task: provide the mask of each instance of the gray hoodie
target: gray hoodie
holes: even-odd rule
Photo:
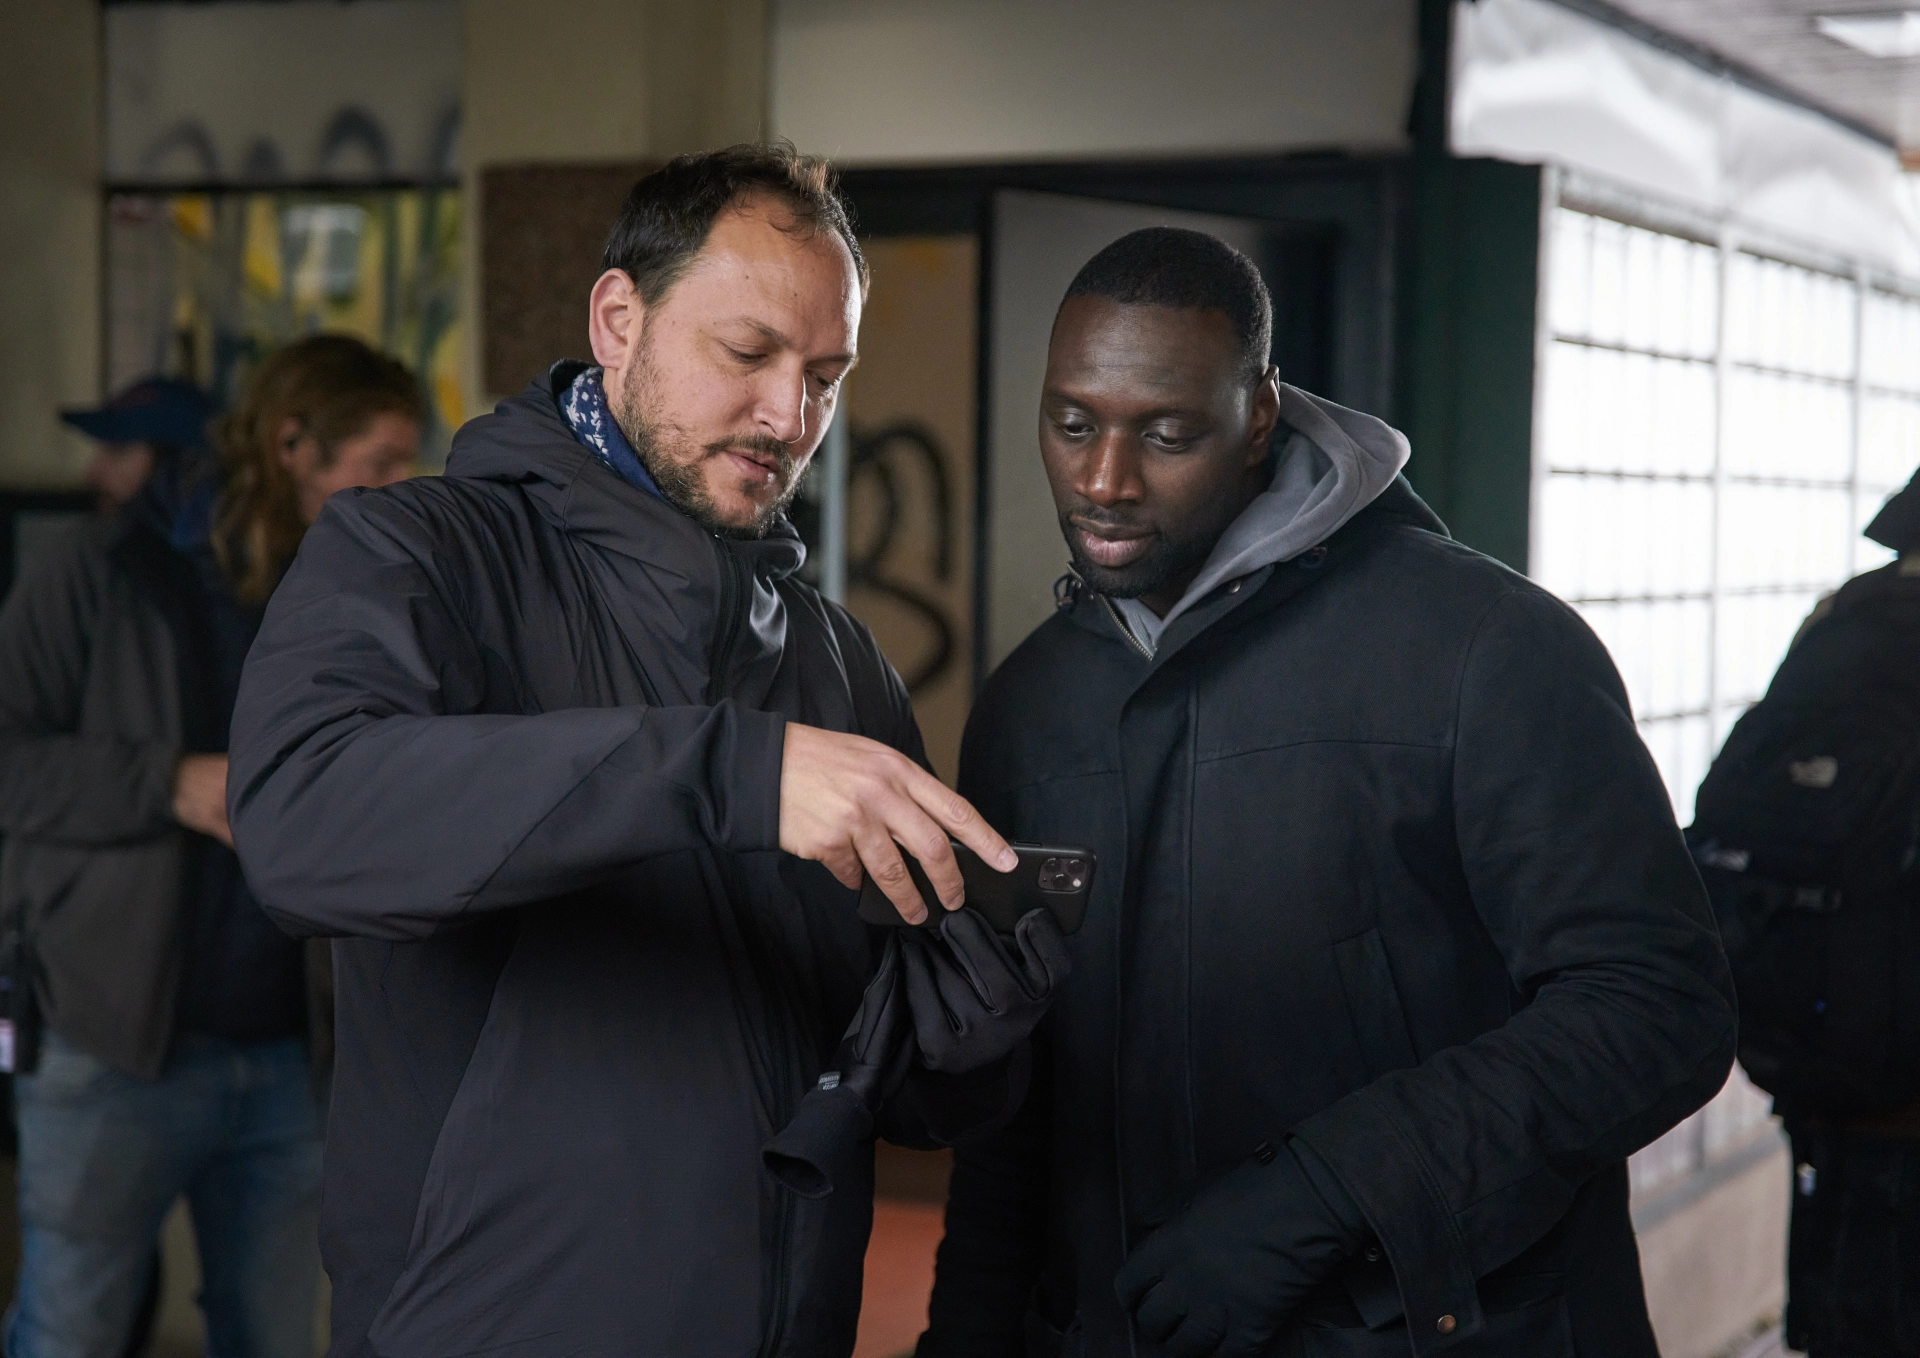
[[[1129,629],[1151,654],[1168,624],[1218,587],[1277,562],[1289,560],[1323,542],[1388,488],[1408,460],[1411,449],[1404,435],[1376,417],[1351,410],[1284,383],[1279,386],[1281,422],[1292,431],[1280,453],[1272,483],[1228,526],[1192,584],[1162,619],[1138,599],[1112,599]]]

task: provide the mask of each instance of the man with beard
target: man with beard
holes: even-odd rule
[[[943,917],[939,935],[897,930],[845,1042],[875,951],[851,891],[868,871],[910,919],[927,915],[900,858],[902,845],[921,861],[949,910],[963,898],[949,834],[1005,870],[1015,857],[969,806],[926,772],[906,693],[862,626],[793,577],[805,553],[782,512],[823,433],[854,357],[865,264],[824,164],[783,148],[742,147],[678,160],[635,185],[613,229],[588,313],[594,365],[565,361],[457,436],[445,476],[328,502],[270,607],[246,668],[232,731],[233,837],[259,901],[291,931],[336,936],[338,1041],[322,1221],[337,1355],[842,1355],[851,1349],[871,1206],[871,1153],[819,1157],[832,1192],[804,1199],[761,1170],[761,1147],[775,1131],[803,1129],[794,1159],[874,1133],[932,1146],[1011,1107],[1024,1085],[1024,1041],[1060,963],[1044,915],[1023,923],[1019,947],[1003,949],[972,911]]]
[[[1073,561],[1057,609],[988,682],[965,735],[960,786],[996,828],[1018,839],[1093,847],[1102,865],[1068,979],[1037,1040],[1034,1095],[1008,1130],[958,1152],[923,1355],[1500,1355],[1504,1358],[1655,1358],[1629,1216],[1625,1158],[1713,1095],[1729,1070],[1735,1027],[1730,981],[1702,890],[1607,653],[1571,611],[1517,574],[1457,544],[1400,476],[1408,444],[1384,423],[1278,383],[1268,362],[1271,304],[1251,262],[1210,236],[1159,228],[1119,239],[1087,264],[1069,289],[1052,331],[1039,423],[1040,449]]]

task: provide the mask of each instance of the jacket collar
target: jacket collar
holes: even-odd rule
[[[550,521],[588,544],[682,575],[710,570],[715,536],[668,502],[624,482],[575,438],[558,405],[558,398],[587,364],[564,359],[490,414],[468,422],[455,436],[445,475],[457,479],[517,485]],[[805,546],[784,515],[763,539],[723,541],[760,578],[774,580],[793,574],[805,561]]]
[[[1151,658],[1142,654],[1112,607],[1084,586],[1057,592],[1060,609],[1074,624],[1111,639],[1140,657],[1142,679],[1164,667],[1174,656],[1207,635],[1240,626],[1284,604],[1333,571],[1373,536],[1393,525],[1410,526],[1448,538],[1447,526],[1400,475],[1386,490],[1322,545],[1220,586],[1168,626]]]

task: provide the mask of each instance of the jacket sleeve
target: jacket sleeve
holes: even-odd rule
[[[1570,609],[1535,590],[1513,590],[1491,605],[1476,630],[1459,681],[1453,784],[1458,852],[1475,908],[1505,961],[1517,998],[1505,1025],[1363,1087],[1295,1129],[1358,1201],[1393,1265],[1416,1351],[1424,1353],[1468,1340],[1484,1326],[1475,1282],[1537,1241],[1564,1214],[1583,1181],[1659,1136],[1721,1088],[1733,1058],[1736,1013],[1730,977],[1708,906],[1657,771],[1635,731],[1624,691],[1603,648]]]
[[[1025,1102],[999,1129],[961,1141],[956,1148],[926,1333],[919,1340],[916,1358],[1025,1358],[1027,1317],[1046,1258],[1050,1157],[1049,1134],[1053,1121],[1050,1020],[1044,1020],[1032,1043],[1032,1068]],[[1001,793],[991,733],[1005,729],[990,689],[969,718],[960,759],[959,788],[994,827],[1010,834],[1019,830],[1009,800]]]
[[[173,742],[81,732],[82,703],[106,586],[107,559],[95,524],[53,550],[15,589],[0,613],[0,833],[84,847],[136,842],[177,828],[172,812],[172,782],[181,751]]]
[[[1051,1122],[1050,1084],[1044,1059],[1036,1061],[1028,1100],[1008,1125],[992,1134],[963,1142],[955,1150],[943,1234],[938,1250],[928,1329],[919,1341],[915,1358],[1023,1358],[1028,1351],[1024,1333],[1046,1252],[1048,1177],[1047,1130]]]
[[[587,886],[651,856],[702,846],[749,852],[777,847],[783,718],[734,706],[564,709],[533,715],[489,715],[476,709],[513,679],[464,619],[452,586],[433,565],[430,529],[392,496],[336,496],[313,528],[272,602],[244,672],[232,733],[229,817],[248,880],[264,907],[291,932],[414,941],[476,912],[528,904]]]

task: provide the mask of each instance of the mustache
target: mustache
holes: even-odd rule
[[[1059,518],[1063,529],[1080,526],[1096,530],[1104,529],[1141,530],[1152,531],[1152,524],[1147,520],[1106,510],[1090,505],[1061,510]]]
[[[750,452],[774,459],[779,470],[785,476],[792,476],[796,463],[787,444],[769,434],[755,432],[726,437],[706,444],[704,451],[708,457],[731,451]]]

